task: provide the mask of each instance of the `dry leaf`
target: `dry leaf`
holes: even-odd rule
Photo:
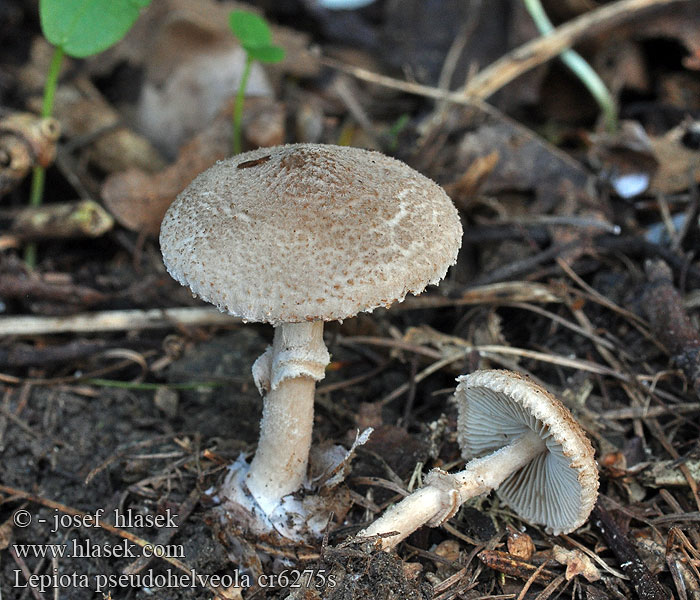
[[[132,169],[109,176],[102,186],[101,195],[107,207],[121,225],[133,231],[141,231],[151,235],[157,235],[165,212],[177,195],[200,173],[231,154],[231,108],[229,104],[208,127],[183,146],[175,163],[155,174],[149,174],[137,169]],[[259,141],[277,142],[284,133],[277,130],[283,109],[282,105],[265,98],[248,98],[244,106],[244,112],[249,111],[250,115],[244,124],[243,133],[247,141],[249,128],[255,128]],[[256,124],[256,119],[267,120],[270,114],[276,114],[277,125],[270,127]]]
[[[510,554],[526,561],[530,560],[535,551],[535,546],[530,536],[526,533],[514,531],[509,533],[507,540],[507,547]]]
[[[484,194],[497,194],[509,191],[535,191],[539,200],[549,206],[556,205],[566,194],[568,189],[587,190],[591,181],[589,174],[578,162],[542,139],[526,128],[504,117],[499,120],[492,116],[481,115],[485,122],[462,138],[457,151],[457,167],[466,172],[470,166],[496,153],[499,159],[488,176],[481,183],[480,192]]]
[[[447,192],[455,202],[459,208],[466,208],[470,200],[478,194],[482,184],[495,168],[498,163],[500,157],[498,151],[493,151],[487,155],[478,157],[471,163],[464,174],[454,183],[444,186]]]
[[[587,581],[592,582],[599,580],[601,576],[600,572],[587,555],[577,549],[569,550],[555,544],[552,552],[553,558],[567,567],[565,575],[567,581],[578,575],[583,575]]]
[[[659,162],[659,166],[650,184],[650,193],[672,194],[687,191],[692,183],[700,183],[700,150],[686,143],[688,132],[697,125],[693,123],[685,123],[673,129],[660,138],[652,138],[651,143],[656,157]]]
[[[236,92],[245,66],[245,53],[231,33],[228,23],[228,15],[233,9],[258,10],[249,5],[237,2],[208,0],[161,0],[150,5],[121,43],[88,61],[91,72],[103,75],[112,71],[116,65],[125,62],[144,70],[145,79],[136,110],[140,128],[168,157],[175,157],[182,145],[207,126]],[[272,26],[273,42],[285,49],[285,58],[280,64],[263,66],[257,61],[253,63],[246,89],[246,96],[273,96],[273,81],[285,73],[298,77],[314,77],[321,71],[319,57],[309,50],[309,36],[286,27]]]
[[[434,553],[448,561],[456,563],[459,559],[460,555],[460,544],[455,540],[446,540],[442,542],[435,548]]]
[[[12,530],[13,524],[12,519],[8,519],[8,520],[1,524],[0,525],[0,550],[4,550],[7,549],[12,539]]]
[[[104,98],[94,85],[84,77],[75,81],[59,86],[56,95],[54,114],[61,124],[66,138],[78,138],[92,140],[86,144],[81,144],[81,152],[85,159],[106,173],[112,173],[126,170],[133,167],[152,172],[165,168],[165,162],[158,152],[145,137],[123,125],[123,118]],[[36,102],[38,106],[41,100],[37,98]]]

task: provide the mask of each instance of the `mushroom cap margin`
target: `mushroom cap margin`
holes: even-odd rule
[[[545,525],[548,532],[556,535],[570,532],[582,525],[588,517],[597,499],[598,471],[593,449],[586,435],[565,406],[545,389],[517,373],[504,370],[482,370],[457,378],[459,384],[455,392],[459,410],[458,425],[458,441],[465,459],[482,456],[506,445],[530,429],[538,432],[545,441],[547,450],[526,466],[508,477],[497,490],[500,497],[526,520]]]

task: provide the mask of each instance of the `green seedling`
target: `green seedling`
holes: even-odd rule
[[[241,129],[241,118],[246,89],[253,61],[257,60],[263,63],[276,63],[282,61],[285,55],[284,49],[272,43],[272,34],[268,25],[262,17],[247,11],[236,10],[231,13],[229,19],[229,24],[232,32],[239,42],[246,53],[246,60],[244,70],[239,85],[234,104],[232,127],[233,127],[232,144],[233,155],[242,152]]]
[[[391,152],[395,152],[398,147],[400,134],[405,130],[410,121],[410,116],[406,113],[402,113],[392,125],[387,132],[388,143],[387,144],[388,148]]]
[[[151,0],[40,0],[39,7],[41,26],[44,36],[55,48],[48,71],[44,92],[41,116],[48,117],[52,115],[55,95],[63,56],[67,55],[76,58],[85,58],[105,50],[123,38],[138,17],[142,9],[148,6]],[[30,199],[30,205],[35,207],[41,205],[42,201],[45,177],[45,170],[41,167],[35,167],[33,171]],[[25,250],[25,260],[30,267],[36,264],[36,246],[30,243]]]
[[[615,132],[618,128],[618,113],[616,101],[596,71],[587,63],[583,57],[573,50],[567,49],[560,54],[561,61],[575,74],[588,90],[597,103],[603,116],[605,127],[608,132]],[[554,26],[549,19],[542,5],[540,0],[523,0],[525,7],[542,35],[548,35],[554,30]]]

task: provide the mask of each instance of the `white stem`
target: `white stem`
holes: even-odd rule
[[[323,321],[309,323],[285,324],[276,327],[272,347],[256,363],[253,369],[258,386],[266,390],[258,446],[250,467],[246,482],[248,489],[266,514],[270,514],[285,496],[299,489],[305,480],[312,434],[315,382],[323,378],[329,356],[323,340]]]
[[[525,434],[508,445],[487,456],[470,461],[462,471],[453,476],[438,470],[431,471],[426,480],[427,484],[389,509],[377,520],[357,535],[364,537],[396,532],[396,535],[384,537],[378,542],[381,548],[386,550],[392,548],[418,528],[426,523],[435,526],[454,515],[460,505],[468,499],[497,488],[507,477],[527,464],[545,449],[545,445],[539,435],[532,431]]]

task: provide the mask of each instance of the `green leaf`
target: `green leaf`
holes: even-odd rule
[[[246,47],[245,49],[250,57],[255,60],[265,63],[276,63],[282,61],[285,56],[285,52],[283,48],[273,45],[268,46],[254,47]]]
[[[148,6],[151,0],[40,0],[39,10],[42,30],[46,38],[50,43],[63,49],[66,54],[77,58],[81,58],[101,52],[116,43],[126,34],[138,17],[142,9]]]
[[[248,51],[252,48],[266,47],[271,46],[272,36],[270,29],[265,20],[252,12],[238,10],[231,13],[229,19],[230,28],[243,47]]]

